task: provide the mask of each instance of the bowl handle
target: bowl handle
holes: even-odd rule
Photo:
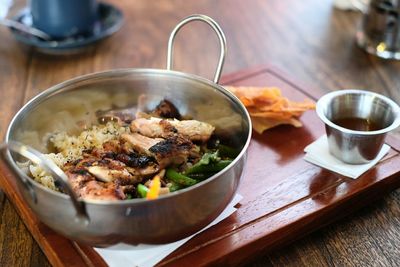
[[[14,141],[10,141],[6,143],[0,144],[0,150],[3,150],[4,159],[7,159],[6,153],[10,153],[8,152],[11,151],[20,155],[28,159],[43,168],[47,172],[51,174],[61,186],[64,191],[69,195],[73,205],[76,211],[76,218],[80,223],[88,224],[90,220],[88,215],[86,211],[85,203],[79,200],[78,197],[72,188],[68,180],[67,176],[54,162],[47,158],[40,152],[30,147]],[[26,186],[34,201],[36,202],[37,200],[36,194],[31,185],[27,180],[24,174],[19,168],[16,177],[22,180],[23,184]],[[14,171],[16,167],[7,160],[4,161],[11,167]]]
[[[226,43],[226,39],[224,34],[221,28],[216,21],[209,17],[205,15],[198,14],[194,14],[186,18],[179,23],[173,30],[170,35],[168,43],[167,60],[167,70],[172,70],[173,60],[173,46],[175,38],[177,33],[183,26],[192,21],[200,21],[204,22],[210,26],[216,33],[219,39],[220,45],[220,55],[219,60],[214,77],[213,82],[218,83],[221,75],[224,62],[227,50]]]

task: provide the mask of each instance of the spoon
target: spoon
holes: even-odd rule
[[[44,40],[48,41],[52,39],[49,35],[42,31],[35,28],[31,27],[19,22],[12,20],[3,18],[3,19],[0,20],[0,24],[7,26],[7,27],[15,29],[29,34],[33,36],[38,37]]]

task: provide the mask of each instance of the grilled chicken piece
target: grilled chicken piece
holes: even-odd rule
[[[122,187],[118,185],[113,183],[109,183],[101,184],[99,182],[95,181],[91,181],[87,183],[86,183],[84,187],[82,187],[79,191],[80,195],[83,199],[104,200],[122,200],[126,198],[125,194]]]
[[[148,137],[161,137],[166,138],[177,132],[188,137],[191,141],[200,141],[204,142],[208,140],[215,129],[216,128],[207,123],[194,120],[165,120],[158,118],[153,117],[149,118],[139,118],[131,122],[130,128],[132,132],[137,132]]]
[[[135,151],[139,153],[154,157],[156,160],[159,166],[158,170],[162,169],[167,166],[171,164],[179,164],[183,163],[188,160],[189,157],[197,157],[198,153],[194,144],[188,139],[182,136],[178,135],[174,135],[169,137],[165,139],[155,138],[151,138],[135,133],[131,134],[124,134],[120,137],[125,141],[124,146],[127,153],[131,153]]]
[[[193,141],[197,141],[206,142],[210,137],[215,129],[215,127],[207,123],[195,120],[184,120],[180,121],[176,120],[173,120],[169,122],[179,131],[177,132],[187,136],[188,136],[189,139]]]
[[[79,197],[85,199],[108,200],[120,200],[126,198],[125,192],[134,192],[134,187],[132,184],[143,181],[141,177],[133,176],[125,169],[121,169],[121,163],[114,161],[103,160],[92,162],[84,159],[74,167],[69,165],[69,169],[65,172],[71,184],[73,189]],[[117,169],[108,169],[104,164],[108,161],[109,167],[118,166]],[[91,166],[85,166],[83,165],[94,164]],[[103,181],[111,181],[109,182],[101,182]],[[99,182],[96,178],[100,180]]]
[[[87,150],[83,151],[83,156],[87,158],[96,157],[94,158],[102,159],[107,158],[112,159],[121,152],[121,145],[119,141],[120,140],[111,140],[104,143],[102,148],[94,148],[90,150]]]
[[[102,144],[103,148],[103,151],[106,153],[120,153],[121,149],[120,143],[119,140],[111,140],[106,142]]]
[[[130,167],[139,168],[144,168],[154,163],[154,158],[150,157],[151,156],[142,155],[132,152],[133,153],[126,154],[122,153],[118,154],[115,158],[126,165]]]
[[[159,167],[158,165],[153,158],[149,156],[141,155],[134,153],[130,153],[129,155],[127,154],[117,154],[116,159],[124,163],[129,167],[125,168],[133,175],[140,175],[145,176],[157,173],[159,171]]]
[[[69,180],[71,185],[75,192],[76,192],[88,182],[91,181],[95,181],[95,178],[89,174],[86,170],[69,170],[65,172]]]
[[[125,152],[132,153],[130,152],[136,151],[142,154],[151,155],[151,153],[149,153],[149,149],[153,146],[159,142],[163,140],[164,139],[156,138],[150,138],[137,133],[132,133],[130,134],[123,134],[121,135],[121,139],[123,142],[123,150],[125,150]]]
[[[162,100],[157,106],[151,113],[154,116],[164,118],[175,118],[179,120],[181,119],[181,116],[178,110],[170,101],[166,100]]]
[[[148,118],[139,118],[133,121],[132,122],[130,126],[131,132],[136,133],[136,132],[148,137],[153,138],[166,138],[178,132],[178,130],[174,127],[172,125],[169,121],[158,118],[152,117]]]
[[[154,164],[149,165],[143,168],[137,168],[127,167],[128,172],[135,176],[145,176],[152,175],[158,172],[159,170],[159,165],[154,163]]]
[[[161,169],[169,165],[174,164],[181,164],[187,161],[190,156],[196,155],[196,148],[194,144],[189,140],[179,135],[175,135],[164,140],[152,146],[149,150],[153,155],[157,161]]]
[[[124,191],[124,187],[117,184],[111,183],[103,183],[96,181],[94,177],[93,177],[87,173],[82,172],[78,173],[69,171],[66,173],[68,177],[73,189],[79,197],[84,199],[103,200],[121,200],[126,198]]]
[[[133,180],[136,180],[128,171],[127,169],[118,170],[107,168],[109,167],[103,166],[91,166],[87,168],[89,173],[90,173],[95,176],[99,180],[105,182],[111,182],[118,178]]]
[[[103,159],[92,163],[92,166],[87,167],[87,170],[99,180],[105,182],[111,182],[117,179],[131,183],[136,183],[141,182],[142,178],[141,176],[154,173],[158,171],[158,166],[154,166],[150,165],[145,167],[144,165],[137,169],[128,167],[124,162],[118,160],[108,159]]]

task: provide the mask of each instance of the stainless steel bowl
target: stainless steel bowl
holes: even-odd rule
[[[325,124],[330,153],[344,162],[351,164],[360,164],[369,162],[376,158],[384,142],[386,134],[400,125],[400,108],[395,102],[384,96],[372,92],[360,90],[341,90],[326,94],[318,100],[316,109],[319,116]],[[356,125],[364,122],[370,125]]]
[[[121,69],[86,75],[59,84],[41,93],[20,109],[11,122],[5,139],[11,152],[7,149],[5,155],[8,163],[15,172],[18,186],[26,201],[41,221],[56,231],[74,240],[97,246],[106,246],[122,242],[131,244],[144,243],[154,244],[174,241],[192,234],[214,220],[234,196],[241,177],[251,136],[251,121],[246,109],[234,95],[217,84],[221,71],[225,54],[225,39],[221,29],[211,18],[201,15],[195,15],[187,18],[179,24],[172,33],[169,41],[167,70],[153,69]],[[49,152],[45,144],[46,134],[60,130],[72,133],[77,131],[77,123],[88,125],[96,122],[96,111],[114,108],[137,108],[140,95],[146,95],[145,109],[152,109],[164,98],[171,100],[183,114],[189,114],[196,119],[214,124],[217,134],[228,135],[234,145],[241,150],[239,156],[226,168],[217,174],[189,188],[172,193],[150,201],[138,199],[122,201],[93,201],[76,199],[74,193],[66,194],[53,191],[35,182],[17,166],[16,162],[23,156],[45,165],[45,160],[30,149],[12,141],[29,145],[43,153]],[[217,32],[221,45],[221,54],[214,82],[194,75],[170,70],[172,66],[172,49],[174,36],[182,26],[193,20],[199,20],[207,23]],[[51,166],[48,166],[55,177],[63,184],[64,174]]]

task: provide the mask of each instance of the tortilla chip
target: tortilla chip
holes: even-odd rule
[[[295,127],[302,127],[302,123],[298,120],[294,118],[291,118],[287,120],[280,120],[261,118],[254,118],[252,117],[251,119],[253,127],[253,128],[257,133],[261,134],[266,130],[282,124],[289,124],[294,126]]]
[[[224,87],[235,94],[248,110],[251,118],[254,130],[259,133],[276,126],[283,124],[289,124],[295,127],[301,127],[302,123],[298,120],[305,111],[315,109],[315,104],[312,100],[307,99],[302,102],[295,102],[283,97],[280,89],[276,87],[267,87],[243,86],[239,87],[229,86]]]

